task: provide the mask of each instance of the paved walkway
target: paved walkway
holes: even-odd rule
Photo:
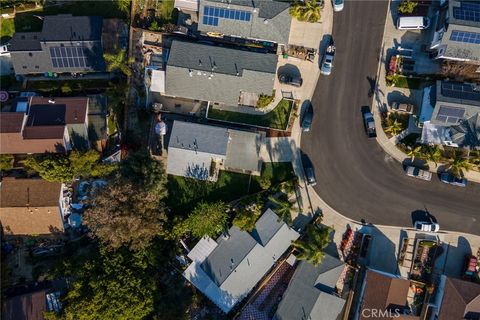
[[[409,157],[394,144],[395,139],[389,139],[384,132],[381,123],[380,111],[385,110],[391,101],[393,97],[406,99],[411,101],[403,101],[412,103],[417,106],[421,106],[422,90],[411,90],[403,88],[387,87],[386,82],[386,68],[385,68],[387,53],[394,46],[401,46],[409,48],[414,48],[416,53],[422,44],[422,38],[419,31],[410,31],[406,32],[395,28],[395,24],[389,9],[388,11],[382,43],[382,50],[377,73],[377,82],[375,86],[375,92],[372,103],[372,111],[375,120],[377,135],[377,141],[384,151],[396,160],[401,163]],[[467,171],[464,176],[469,180],[480,183],[480,172],[476,171]],[[431,161],[427,161],[430,171],[436,173],[438,169],[442,164],[437,165]],[[390,2],[390,5],[397,5],[397,2]],[[431,68],[436,68],[433,62]]]

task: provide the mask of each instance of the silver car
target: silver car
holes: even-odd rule
[[[408,176],[420,179],[427,181],[431,181],[432,175],[432,173],[426,170],[423,170],[413,166],[408,166],[406,169],[406,173]]]
[[[432,232],[438,232],[439,230],[439,225],[438,223],[422,221],[419,221],[415,222],[415,229],[419,231]]]

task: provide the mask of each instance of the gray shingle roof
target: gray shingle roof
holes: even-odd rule
[[[41,32],[18,32],[13,35],[9,49],[11,52],[12,61],[16,74],[55,72],[61,73],[66,72],[78,72],[101,71],[105,71],[105,63],[102,55],[103,53],[101,42],[102,21],[102,17],[87,16],[56,15],[58,16],[45,16]],[[66,52],[62,54],[62,63],[55,61],[58,65],[54,66],[51,56],[51,48],[58,47],[58,51],[62,46],[66,47]],[[87,65],[83,65],[83,58],[81,62],[72,56],[77,57],[77,53],[72,54],[69,47],[83,47]]]
[[[279,305],[274,318],[276,320],[304,319],[319,320],[332,320],[337,319],[338,315],[342,312],[345,300],[332,295],[337,282],[344,268],[344,263],[338,259],[326,254],[320,266],[316,267],[309,263],[304,261],[300,262]],[[324,307],[328,304],[328,308]]]
[[[457,144],[462,147],[467,147],[472,149],[476,149],[480,148],[480,113],[478,113],[473,116],[469,118],[464,120],[458,125],[453,126],[450,128],[450,132],[452,140],[452,142]]]
[[[278,220],[278,216],[269,208],[258,220],[256,223],[256,228],[252,232],[252,237],[259,243],[264,246],[269,242],[281,227],[282,225]]]
[[[217,155],[226,155],[228,143],[228,129],[224,128],[180,121],[174,121],[169,144],[169,148],[173,148],[189,150]]]
[[[205,32],[211,31],[218,32],[228,35],[232,35],[255,39],[266,40],[286,44],[288,43],[291,23],[291,17],[288,11],[290,3],[286,2],[270,0],[234,0],[227,3],[220,0],[200,0],[199,13],[199,22],[198,29]],[[250,22],[230,19],[220,19],[218,26],[205,25],[203,22],[204,6],[212,6],[222,8],[228,8],[248,11],[252,13],[252,17]]]
[[[271,95],[275,76],[278,56],[271,54],[267,54],[213,46],[203,44],[173,41],[167,64],[165,84],[165,91],[166,95],[206,101],[212,101],[230,105],[238,105],[241,91],[251,93]]]
[[[195,43],[191,42],[173,41],[170,54],[167,65],[189,69],[210,72],[217,74],[226,74],[236,76],[237,72],[242,77],[244,70],[248,70],[275,74],[277,62],[277,55],[245,51],[222,47]]]

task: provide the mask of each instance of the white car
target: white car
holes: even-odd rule
[[[432,175],[432,173],[426,170],[423,170],[413,166],[408,166],[406,169],[406,173],[408,176],[420,179],[427,181],[431,181]]]
[[[415,229],[420,231],[431,232],[438,232],[439,230],[439,225],[438,223],[422,221],[419,221],[415,222]]]
[[[333,6],[333,8],[335,12],[339,12],[343,10],[344,6],[344,0],[332,0]]]

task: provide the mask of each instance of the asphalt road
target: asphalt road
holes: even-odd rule
[[[347,1],[343,12],[335,13],[333,36],[337,50],[334,69],[330,76],[321,76],[312,99],[314,110],[314,119],[311,131],[302,136],[302,150],[313,164],[317,180],[316,191],[330,206],[342,214],[358,221],[364,218],[367,223],[412,227],[412,212],[427,209],[436,219],[443,230],[457,231],[480,234],[480,185],[471,183],[465,188],[445,185],[435,175],[430,183],[408,177],[404,173],[402,165],[387,155],[375,140],[367,139],[362,122],[361,107],[372,103],[368,95],[372,81],[376,76],[387,7],[387,1]]]

